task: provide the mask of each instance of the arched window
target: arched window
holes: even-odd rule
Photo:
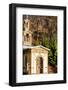
[[[24,37],[24,41],[27,41],[27,43],[30,39],[29,33],[28,35],[27,33]]]
[[[29,34],[26,34],[26,41],[29,41],[30,37],[29,38]]]
[[[39,56],[39,57],[36,58],[36,72],[37,74],[42,73],[43,73],[43,58]]]

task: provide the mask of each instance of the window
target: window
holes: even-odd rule
[[[27,41],[27,43],[30,39],[29,33],[28,35],[27,33],[24,37],[24,41]]]

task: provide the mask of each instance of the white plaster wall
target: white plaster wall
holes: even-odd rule
[[[36,55],[37,57],[38,53],[32,53],[31,56],[31,72],[32,74],[36,73]]]
[[[45,74],[48,73],[48,54],[46,53],[44,54],[43,52],[41,55],[43,58],[43,71]]]

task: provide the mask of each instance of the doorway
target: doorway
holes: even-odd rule
[[[40,74],[43,73],[43,58],[41,57],[37,57],[36,60],[36,74]]]

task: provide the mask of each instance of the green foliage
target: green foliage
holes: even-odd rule
[[[38,40],[36,40],[35,43],[36,46],[40,44],[40,41]]]
[[[57,65],[57,42],[56,35],[53,34],[51,38],[50,37],[50,41],[47,37],[43,37],[46,35],[43,36],[42,41],[38,38],[35,42],[35,45],[40,45],[40,44],[44,46],[45,47],[49,48],[50,50],[48,54],[48,63],[53,65]]]
[[[57,40],[55,35],[51,35],[53,36],[51,37],[49,42],[48,38],[44,38],[42,45],[45,47],[49,48],[50,50],[48,54],[48,63],[53,65],[57,65]]]
[[[49,46],[50,50],[48,58],[50,64],[55,65],[57,65],[57,42],[55,38],[56,37],[52,37],[50,41],[50,45]]]
[[[48,38],[44,38],[42,44],[43,46],[49,48],[49,45]]]

